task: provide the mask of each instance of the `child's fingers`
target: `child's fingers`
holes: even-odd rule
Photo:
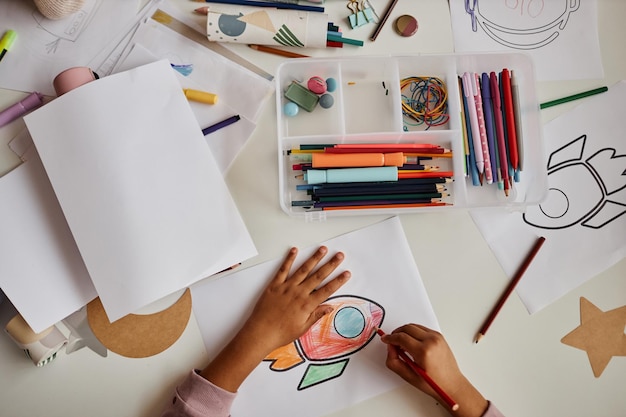
[[[319,288],[312,293],[311,296],[315,303],[320,303],[324,301],[334,294],[334,293],[350,279],[351,275],[350,271],[344,271],[336,277]]]
[[[342,252],[337,252],[331,259],[321,266],[314,272],[312,273],[301,282],[301,286],[305,291],[310,292],[314,291],[343,261],[345,257]]]
[[[309,275],[319,263],[326,255],[328,251],[327,247],[323,246],[320,246],[317,251],[302,264],[288,279],[296,284],[298,284],[307,279]]]
[[[277,271],[273,280],[275,282],[284,282],[288,277],[294,262],[296,258],[298,253],[298,249],[296,247],[292,247],[289,251],[284,260]]]

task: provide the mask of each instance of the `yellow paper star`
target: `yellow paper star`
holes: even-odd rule
[[[626,356],[626,335],[624,331],[626,324],[626,306],[603,312],[585,298],[581,296],[580,305],[581,325],[561,339],[563,343],[586,351],[595,377],[600,376],[613,356]]]

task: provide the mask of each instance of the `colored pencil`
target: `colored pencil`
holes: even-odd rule
[[[359,207],[366,206],[371,207],[386,206],[392,204],[429,204],[442,202],[438,199],[421,198],[417,199],[395,199],[392,198],[384,200],[363,200],[341,201],[328,201],[324,202],[314,201],[292,201],[292,206],[304,206],[318,208],[347,207]]]
[[[459,405],[431,378],[426,371],[417,365],[402,349],[397,346],[395,346],[399,356],[414,372],[424,379],[433,390],[444,400],[451,410],[455,411],[459,409]],[[381,329],[377,329],[377,334],[382,337],[386,334]]]
[[[329,147],[324,149],[323,152],[328,153],[380,153],[401,152],[407,154],[412,153],[419,153],[428,154],[432,156],[449,153],[451,150],[444,148],[432,148],[406,147],[396,147],[390,148],[380,145],[379,147],[359,148],[355,148]]]
[[[297,10],[311,12],[324,12],[324,7],[303,5],[296,4],[265,1],[243,0],[195,0],[193,1],[200,2],[223,4],[236,5],[242,6],[263,7],[269,7],[279,9],[284,9]]]
[[[408,179],[411,178],[429,178],[450,177],[454,176],[452,171],[443,171],[421,172],[408,172],[398,171],[398,178]]]
[[[309,57],[309,56],[296,53],[271,47],[270,46],[260,45],[250,44],[252,45],[247,45],[252,49],[257,50],[263,52],[290,58],[305,58]]]
[[[514,289],[537,254],[541,247],[545,241],[545,237],[539,237],[517,271],[504,292],[481,327],[475,338],[475,343],[479,342],[481,338],[485,335],[488,329],[506,301]]]
[[[386,209],[409,208],[436,207],[443,206],[448,206],[452,204],[441,202],[437,202],[433,203],[401,204],[368,205],[358,206],[348,206],[332,207],[314,208],[309,211],[316,211],[323,210],[321,211],[344,210],[369,209]]]
[[[392,0],[386,10],[384,14],[370,38],[371,41],[375,41],[376,39],[379,35],[384,25],[390,16],[398,0]]]
[[[445,187],[439,184],[426,184],[424,185],[418,185],[398,187],[372,187],[362,188],[314,189],[307,193],[315,198],[320,198],[336,196],[344,196],[379,195],[389,195],[411,193],[440,193],[446,191]]]
[[[557,99],[545,102],[540,104],[540,109],[543,109],[557,105],[565,103],[590,96],[608,91],[608,87],[604,86],[602,87],[586,91],[572,95]]]
[[[443,198],[444,194],[434,192],[432,193],[406,193],[396,194],[378,195],[374,194],[358,195],[348,195],[326,196],[315,196],[315,201],[323,202],[338,201],[348,201],[371,200],[398,199],[438,199]]]

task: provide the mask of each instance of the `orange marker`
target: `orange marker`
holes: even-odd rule
[[[356,153],[352,154],[348,153],[344,154],[324,153],[312,153],[312,167],[317,168],[344,167],[364,167],[387,166],[393,166],[400,167],[407,163],[417,164],[417,158],[413,157],[405,157],[402,152],[396,152],[392,153]]]

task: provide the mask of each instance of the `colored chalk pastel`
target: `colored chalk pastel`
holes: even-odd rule
[[[305,87],[296,82],[292,82],[285,92],[284,95],[287,99],[295,103],[304,109],[309,112],[313,111],[317,105],[319,100],[319,96],[309,90]]]

